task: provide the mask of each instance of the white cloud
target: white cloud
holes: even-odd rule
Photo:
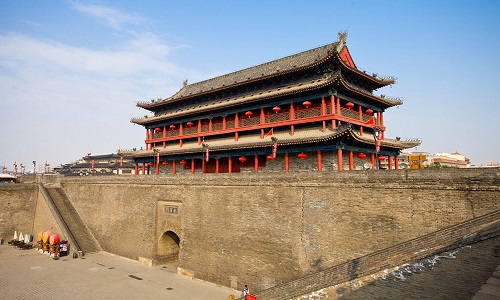
[[[130,38],[124,43],[101,50],[78,47],[53,40],[42,40],[26,35],[9,33],[0,35],[0,108],[4,130],[0,133],[2,144],[13,145],[0,150],[0,164],[8,164],[12,161],[48,160],[52,164],[66,163],[79,158],[91,150],[97,154],[112,153],[119,147],[128,148],[143,146],[144,130],[142,126],[135,126],[129,122],[130,118],[144,115],[146,112],[135,107],[135,102],[172,95],[182,84],[186,71],[168,59],[173,48],[152,33],[139,34],[128,32]],[[128,19],[122,17],[121,22]]]
[[[123,24],[132,24],[136,25],[144,23],[144,21],[141,17],[135,16],[125,12],[109,7],[101,5],[85,4],[73,2],[72,7],[78,11],[91,16],[102,20],[110,26],[116,30],[121,30]]]

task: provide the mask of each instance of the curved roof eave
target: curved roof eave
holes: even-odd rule
[[[344,88],[350,91],[371,99],[375,101],[386,105],[386,108],[401,105],[403,104],[403,101],[400,99],[382,98],[365,92],[352,86],[348,83],[346,82],[342,76],[339,76],[338,79],[339,84]]]
[[[252,96],[237,97],[232,99],[230,98],[218,101],[209,107],[205,106],[204,107],[185,110],[168,114],[164,114],[157,116],[152,116],[144,118],[135,118],[131,119],[131,122],[139,125],[146,125],[152,123],[169,119],[169,118],[180,117],[194,113],[204,112],[205,111],[228,107],[241,104],[259,101],[266,100],[271,98],[289,96],[289,95],[301,93],[327,86],[333,83],[334,79],[331,77],[325,77],[320,79],[314,80],[312,82],[304,83],[300,82],[295,85],[284,88],[277,88],[273,90],[268,90],[264,95],[264,92],[256,92]]]
[[[192,84],[186,85],[171,97],[159,101],[147,102],[138,102],[136,106],[146,109],[151,108],[176,101],[217,91],[264,79],[282,75],[316,66],[328,60],[344,47],[345,43],[340,41],[329,44],[282,58],[259,65],[248,68]]]

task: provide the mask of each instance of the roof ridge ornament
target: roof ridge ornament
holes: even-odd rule
[[[348,32],[349,31],[339,31],[338,34],[337,50],[338,54],[346,44],[346,40]]]
[[[183,81],[183,87],[186,87],[188,84],[188,79],[185,79],[185,81]]]

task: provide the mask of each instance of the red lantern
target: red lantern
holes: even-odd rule
[[[267,158],[270,162],[272,160],[275,158],[271,155],[268,155]]]
[[[378,159],[380,161],[384,161],[386,159],[385,156],[379,156]]]
[[[303,103],[303,107],[304,106],[307,108],[313,104],[309,101],[304,101]]]
[[[369,109],[368,109],[364,112],[367,112],[365,113],[370,115],[373,114],[373,110]]]
[[[246,157],[243,156],[239,158],[239,161],[243,163],[247,160]]]
[[[302,152],[303,153],[298,154],[298,158],[300,159],[304,159],[307,158],[307,154],[306,154]]]
[[[156,128],[155,130],[156,132],[160,132],[161,130],[161,128]]]
[[[354,107],[354,104],[352,102],[348,102],[346,105],[346,107],[350,109]]]
[[[163,166],[167,166],[169,164],[167,163],[169,162],[166,161],[162,162],[162,164]]]
[[[187,162],[185,160],[181,160],[179,163],[182,165],[185,165]]]
[[[244,114],[248,117],[250,117],[254,114],[250,111],[248,111]]]
[[[170,129],[175,129],[176,127],[176,126],[172,124],[172,125],[169,126]]]
[[[193,126],[193,122],[190,121],[185,124],[189,127],[192,126]]]
[[[358,155],[358,158],[362,159],[366,158],[366,154],[364,153],[358,153],[357,157]]]
[[[274,112],[277,113],[281,110],[281,108],[277,106],[276,105],[273,109]]]
[[[151,166],[149,167],[153,166],[153,164],[151,161],[149,164],[148,162],[148,166]]]

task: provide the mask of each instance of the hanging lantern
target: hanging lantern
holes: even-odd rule
[[[366,154],[364,153],[358,153],[357,157],[358,155],[358,158],[362,159],[366,158]]]
[[[247,160],[246,157],[242,156],[243,157],[239,157],[239,161],[243,163]]]
[[[276,106],[274,108],[273,106],[273,110],[276,114],[277,113],[282,109],[280,107]]]
[[[346,105],[346,107],[350,109],[354,107],[354,104],[352,102],[348,102]]]
[[[270,162],[272,160],[275,158],[271,155],[268,155],[267,158]]]
[[[193,122],[190,121],[185,124],[189,127],[193,126]]]
[[[307,158],[307,154],[306,154],[302,152],[303,153],[298,154],[298,158],[300,159],[304,159]]]
[[[156,132],[160,132],[161,130],[161,128],[156,128],[155,130]]]
[[[379,156],[378,159],[380,161],[384,161],[386,159],[385,156]]]
[[[169,126],[170,129],[175,129],[176,127],[176,126],[172,124],[172,125]]]
[[[185,160],[181,160],[179,163],[182,165],[185,165],[187,162]]]
[[[248,111],[244,114],[248,117],[250,117],[254,114],[250,111]]]
[[[153,163],[151,162],[150,161],[147,165],[151,167],[152,165],[153,167]]]
[[[303,107],[304,106],[307,108],[313,104],[309,101],[304,101],[303,103]]]
[[[373,114],[373,110],[369,109],[368,109],[364,112],[367,112],[365,113],[369,115]]]
[[[163,166],[167,166],[169,164],[167,163],[169,162],[166,161],[162,162],[162,164]]]

